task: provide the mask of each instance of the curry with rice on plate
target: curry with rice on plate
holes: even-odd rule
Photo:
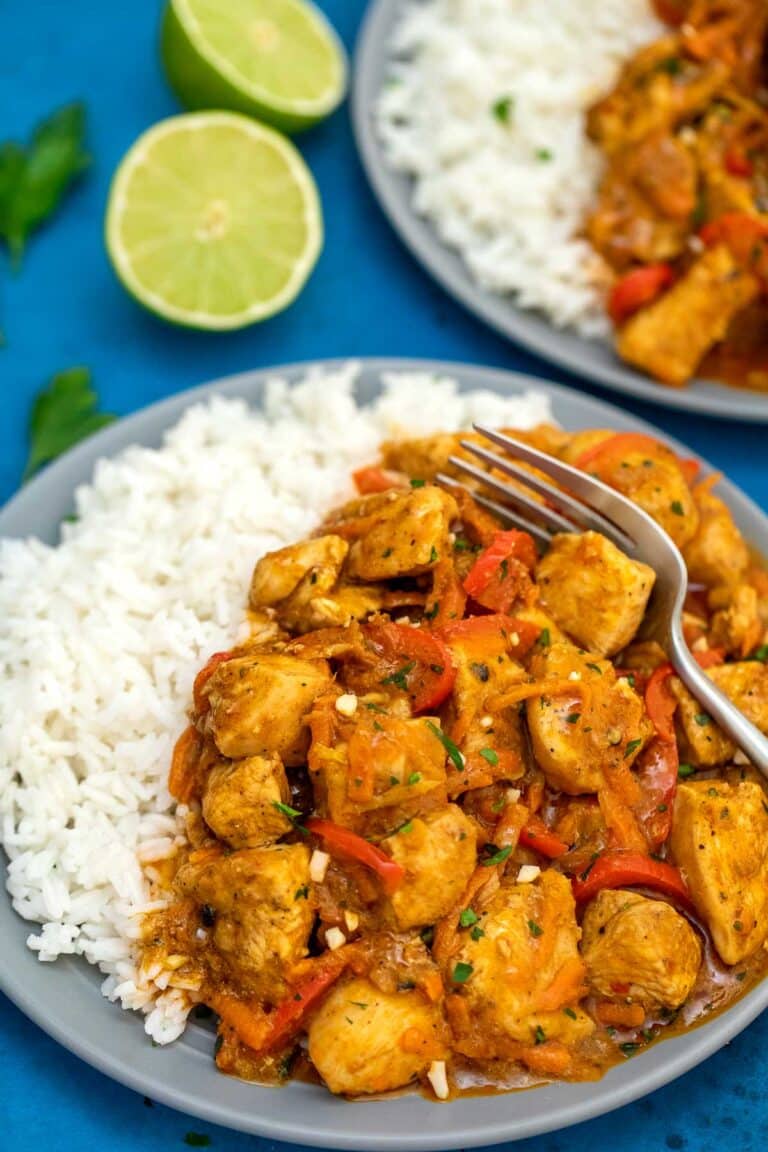
[[[219,1016],[215,1062],[223,1072],[266,1083],[318,1076],[331,1092],[356,1097],[419,1085],[441,1100],[463,1091],[519,1088],[547,1080],[591,1080],[655,1040],[691,1027],[727,1005],[766,974],[768,925],[768,805],[763,782],[683,687],[659,646],[641,637],[655,574],[595,532],[559,536],[542,557],[527,533],[504,529],[466,493],[447,491],[434,482],[461,438],[449,434],[383,444],[380,462],[355,473],[359,496],[330,513],[311,537],[260,558],[250,588],[250,636],[240,647],[214,655],[196,677],[189,726],[177,742],[168,783],[186,814],[187,843],[162,865],[176,898],[144,919],[142,967],[172,973],[174,984]],[[650,436],[597,430],[572,434],[544,425],[518,436],[613,485],[660,521],[684,553],[691,582],[684,622],[686,638],[702,668],[764,732],[768,730],[768,572],[751,554],[709,477]]]

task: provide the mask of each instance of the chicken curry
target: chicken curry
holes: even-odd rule
[[[624,68],[614,89],[591,109],[587,131],[605,155],[606,167],[596,207],[585,226],[588,238],[616,275],[607,307],[617,330],[616,347],[621,358],[667,385],[682,386],[698,371],[738,386],[768,391],[768,98],[765,73],[768,14],[767,0],[654,0],[660,16],[671,25],[669,34],[637,52]]]
[[[721,1009],[762,977],[768,964],[768,801],[762,780],[683,687],[661,649],[641,632],[655,574],[597,533],[563,534],[540,557],[529,534],[503,528],[465,492],[434,483],[460,439],[456,435],[384,444],[380,463],[355,473],[359,495],[331,513],[312,537],[260,558],[250,587],[250,639],[211,658],[195,679],[190,725],[176,744],[168,785],[186,813],[188,842],[168,864],[173,901],[145,918],[141,960],[218,1017],[217,1067],[263,1084],[311,1075],[339,1095],[369,1096],[417,1085],[440,1100],[463,1091],[500,1090],[552,1080],[593,1080],[640,1049]],[[751,555],[711,478],[650,437],[599,430],[571,434],[545,426],[518,436],[616,486],[662,523],[684,553],[691,581],[684,623],[686,638],[702,667],[765,733],[768,725],[768,573]]]

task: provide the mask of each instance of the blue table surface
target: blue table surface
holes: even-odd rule
[[[505,342],[468,315],[431,282],[400,245],[376,206],[357,160],[346,108],[299,141],[318,182],[326,216],[326,246],[318,267],[299,300],[284,315],[234,335],[207,335],[171,329],[134,306],[113,277],[102,244],[102,222],[110,177],[124,151],[146,127],[179,110],[161,75],[156,44],[162,0],[105,3],[101,0],[1,0],[0,5],[0,140],[26,135],[38,119],[72,98],[88,101],[93,167],[51,224],[31,241],[21,274],[14,276],[0,261],[0,324],[7,342],[0,352],[3,416],[0,426],[0,503],[16,489],[26,453],[26,426],[32,397],[53,373],[76,363],[91,367],[104,408],[123,415],[191,385],[247,369],[312,358],[396,355],[444,358],[527,371],[594,390]],[[162,1152],[190,1145],[189,1133],[205,1135],[219,1152],[278,1147],[272,1143],[225,1130],[151,1103],[78,1061],[3,1000],[0,1023],[0,1150],[14,1152],[40,1147],[56,1152],[88,1147],[104,1152]],[[768,1108],[764,1101],[768,1016],[701,1067],[652,1096],[611,1115],[563,1132],[514,1145],[522,1152],[589,1152],[619,1142],[625,1151],[764,1149]],[[687,442],[721,468],[763,505],[768,504],[768,462],[763,429],[691,416],[628,401],[617,401]],[[361,0],[326,0],[322,5],[351,52],[364,6]]]

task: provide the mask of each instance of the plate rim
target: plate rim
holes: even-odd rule
[[[219,1076],[207,1056],[194,1052],[218,1078],[216,1083],[250,1097],[251,1108],[233,1116],[231,1106],[204,1095],[196,1096],[155,1079],[113,1050],[93,1041],[86,1027],[74,1031],[46,1012],[35,996],[35,985],[46,981],[53,966],[41,965],[21,944],[16,962],[22,965],[15,977],[8,960],[15,941],[8,935],[9,952],[0,970],[0,989],[31,1020],[78,1057],[127,1087],[197,1118],[272,1139],[335,1149],[417,1152],[486,1146],[545,1134],[611,1112],[667,1084],[720,1050],[768,1007],[768,978],[723,1014],[679,1037],[662,1042],[632,1060],[633,1073],[620,1086],[609,1086],[610,1073],[599,1082],[583,1085],[582,1099],[529,1117],[506,1116],[462,1127],[461,1113],[474,1099],[503,1110],[505,1101],[536,1098],[547,1089],[489,1097],[467,1097],[439,1106],[411,1092],[404,1100],[417,1101],[424,1119],[433,1123],[405,1133],[390,1129],[395,1115],[389,1107],[377,1133],[363,1126],[377,1103],[349,1104],[325,1094],[321,1108],[311,1099],[307,1108],[295,1107],[290,1116],[258,1116],[258,1092],[268,1092],[287,1101],[283,1094]],[[610,426],[612,420],[659,437],[676,451],[692,455],[685,445],[646,421],[605,400],[532,375],[450,361],[379,357],[303,361],[240,373],[191,388],[136,411],[75,447],[37,476],[0,509],[0,537],[8,536],[7,525],[45,501],[46,491],[63,494],[56,507],[64,507],[85,472],[89,477],[97,460],[136,444],[148,444],[147,427],[164,434],[189,406],[216,395],[242,396],[252,404],[267,380],[279,376],[292,382],[312,369],[332,372],[353,364],[378,379],[385,373],[423,372],[453,377],[466,387],[518,392],[539,388],[551,396],[556,416],[558,402],[582,407]],[[137,1040],[155,1075],[169,1067],[157,1061],[138,1017],[100,999],[93,1001],[114,1013],[115,1033],[126,1035],[126,1025],[131,1025],[130,1044]],[[759,527],[768,547],[768,517],[748,495],[726,478],[720,488],[730,506]],[[88,976],[96,997],[99,973],[79,958],[64,957],[54,968],[65,984],[70,973]],[[25,935],[34,928],[17,916],[7,895],[0,905],[0,920],[15,924]],[[333,1121],[325,1125],[324,1113],[333,1110]],[[706,472],[715,470],[698,455]],[[41,515],[55,523],[48,507]],[[335,1128],[336,1117],[348,1121]],[[435,1117],[449,1126],[434,1125]],[[311,1086],[295,1085],[299,1092]]]
[[[684,388],[666,387],[621,364],[619,360],[603,362],[595,361],[590,348],[601,343],[548,323],[543,315],[518,307],[512,299],[485,289],[474,282],[460,255],[441,240],[431,223],[414,211],[408,189],[410,177],[389,167],[371,120],[373,102],[378,93],[378,81],[393,23],[401,7],[414,0],[370,0],[358,32],[354,53],[350,93],[350,117],[359,158],[375,200],[398,238],[421,267],[456,301],[506,339],[592,385],[634,397],[647,403],[736,422],[768,423],[768,395],[761,404],[761,392],[727,386],[716,381],[695,380]],[[571,347],[560,348],[564,339]]]

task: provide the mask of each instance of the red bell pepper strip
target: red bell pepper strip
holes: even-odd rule
[[[731,175],[748,178],[752,176],[754,171],[754,166],[744,149],[736,145],[731,145],[726,152],[724,160],[726,169]]]
[[[399,887],[405,876],[405,869],[380,849],[348,829],[331,821],[314,817],[307,820],[305,825],[308,830],[321,838],[330,851],[357,861],[375,872],[380,879],[385,892],[390,895]]]
[[[232,657],[234,653],[230,650],[214,653],[196,676],[193,687],[193,699],[195,711],[199,713],[205,710],[207,703],[203,693],[208,681],[219,665]]]
[[[556,859],[568,852],[569,846],[564,841],[548,828],[544,821],[535,815],[530,817],[519,835],[519,843],[523,846],[531,849],[550,859]]]
[[[532,623],[509,615],[496,613],[480,616],[473,616],[441,628],[439,634],[446,643],[473,643],[492,645],[496,642],[501,649],[510,648],[517,659],[523,656],[532,648],[541,633],[539,626]]]
[[[360,495],[365,495],[384,492],[396,487],[403,488],[407,486],[406,478],[401,474],[389,471],[375,465],[361,468],[351,474]]]
[[[671,831],[674,801],[677,789],[679,758],[676,741],[666,741],[657,736],[648,745],[639,756],[633,768],[642,792],[642,801],[635,809],[650,847],[656,849],[666,842]]]
[[[622,325],[635,312],[653,302],[674,280],[674,272],[670,264],[660,263],[637,268],[620,278],[613,287],[608,299],[608,311],[612,321],[617,326]]]
[[[490,545],[482,551],[463,582],[463,587],[466,594],[479,604],[495,612],[506,613],[528,585],[530,574],[536,566],[537,554],[535,543],[528,533],[512,529],[496,533]]]
[[[381,679],[404,689],[411,698],[414,713],[435,711],[451,693],[456,677],[456,671],[448,648],[440,637],[423,629],[395,623],[366,625],[363,629],[365,638],[392,671]]]
[[[648,681],[645,691],[645,702],[647,711],[659,737],[666,742],[675,742],[675,733],[673,719],[677,705],[677,701],[666,682],[675,673],[671,663],[665,663],[656,668]]]
[[[725,661],[725,650],[722,648],[712,648],[692,653],[696,661],[702,669],[706,669],[722,665]]]
[[[603,889],[639,886],[653,889],[678,900],[691,908],[690,895],[686,884],[678,869],[669,864],[635,852],[609,851],[599,857],[586,872],[572,881],[574,898],[579,903],[584,903],[592,899]]]

